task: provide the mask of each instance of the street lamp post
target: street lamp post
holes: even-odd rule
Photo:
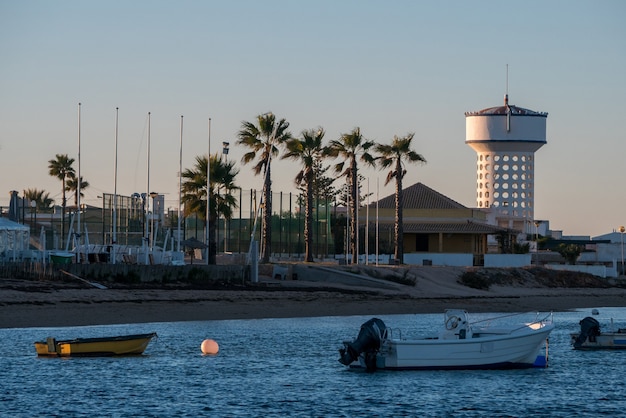
[[[31,230],[32,228],[35,233],[36,231],[36,214],[35,217],[35,222],[33,225],[33,214],[36,213],[36,209],[37,203],[35,200],[31,200],[30,202],[31,212]]]
[[[156,198],[158,197],[158,193],[154,192],[150,192],[150,194],[149,194],[152,199],[152,210],[150,218],[150,222],[149,243],[149,248],[151,251],[153,250],[154,242],[156,238],[154,228],[154,219],[156,210]]]
[[[622,274],[624,274],[624,231],[626,231],[626,227],[625,229],[623,224],[622,226],[619,227],[619,231],[621,235],[622,243]]]
[[[224,253],[226,253],[227,249],[227,224],[225,215],[224,218],[224,248]],[[227,158],[229,151],[229,147],[230,143],[225,141],[223,141],[222,146],[223,144],[223,149],[222,156],[226,156],[225,159],[227,162]],[[219,196],[219,187],[218,189],[218,198]],[[218,216],[219,218],[219,213]]]
[[[540,222],[536,221],[534,222],[535,228],[535,251],[538,252],[538,228],[540,224]]]

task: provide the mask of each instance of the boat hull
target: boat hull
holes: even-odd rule
[[[551,313],[540,317],[538,312],[532,321],[498,326],[498,321],[525,314],[514,314],[483,319],[470,324],[468,313],[460,309],[449,309],[444,312],[443,327],[437,335],[420,338],[402,338],[402,333],[386,326],[382,320],[373,318],[363,324],[356,339],[352,341],[344,341],[344,347],[339,350],[340,355],[339,362],[350,367],[362,367],[369,371],[380,369],[387,370],[477,369],[508,369],[542,367],[547,367],[548,355],[548,336],[554,328]],[[544,355],[540,352],[545,347]]]
[[[597,335],[586,338],[581,344],[575,345],[579,335],[578,333],[571,334],[572,344],[576,350],[603,350],[626,349],[626,332],[604,332],[600,335]]]
[[[537,367],[536,362],[554,325],[547,325],[538,331],[520,332],[516,335],[497,335],[478,337],[466,340],[445,340],[437,339],[415,340],[388,340],[383,343],[377,356],[376,363],[376,369],[405,370],[460,369],[509,369]],[[362,366],[366,364],[363,357],[360,362]]]
[[[50,256],[50,260],[53,264],[57,264],[64,265],[71,264],[73,259],[76,255],[72,253],[58,252],[56,253],[51,253]]]
[[[151,333],[147,334],[141,334],[112,337],[92,338],[81,338],[70,340],[63,340],[57,341],[50,337],[46,341],[34,343],[36,351],[38,356],[60,357],[79,356],[109,356],[140,355],[144,352],[150,342],[153,338],[157,337],[157,333]]]

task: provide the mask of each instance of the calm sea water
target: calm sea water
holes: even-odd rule
[[[338,350],[343,340],[355,338],[360,326],[369,316],[158,323],[89,327],[0,329],[0,416],[25,417],[50,416],[176,417],[197,416],[307,416],[431,416],[435,417],[626,416],[626,352],[581,352],[570,349],[569,333],[579,330],[578,321],[591,312],[587,309],[576,312],[555,313],[556,328],[550,339],[550,366],[546,369],[499,371],[412,371],[368,373],[347,369],[338,362]],[[159,333],[159,339],[151,343],[143,356],[116,358],[37,358],[32,343],[48,336],[63,338],[99,336],[149,332]],[[419,333],[438,330],[443,315],[379,315],[389,326]],[[596,317],[607,331],[612,317],[616,326],[626,327],[626,308],[598,308],[601,314]],[[206,338],[215,339],[221,347],[218,356],[202,356],[199,345]]]

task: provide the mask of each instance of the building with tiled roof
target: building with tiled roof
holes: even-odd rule
[[[479,265],[481,256],[488,252],[503,252],[502,248],[488,248],[488,235],[500,235],[508,237],[505,241],[511,244],[518,232],[488,224],[485,211],[469,208],[419,182],[403,190],[403,207],[404,253],[426,252],[431,253],[473,253]],[[369,213],[371,218],[376,219],[376,211],[380,234],[392,234],[395,221],[395,194],[391,194],[369,205]],[[366,209],[362,208],[359,215],[360,219],[365,219]],[[370,220],[370,232],[377,222]]]

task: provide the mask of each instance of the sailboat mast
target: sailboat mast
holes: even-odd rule
[[[115,130],[115,144],[114,167],[114,192],[113,201],[112,224],[112,243],[113,247],[112,252],[112,264],[116,264],[116,252],[115,247],[117,240],[117,183],[118,161],[118,121],[119,109],[120,108],[116,107]]]
[[[177,247],[177,252],[181,251],[180,245],[181,237],[181,215],[182,193],[182,167],[183,145],[183,115],[181,115],[180,124],[180,132],[179,167],[179,190],[178,197],[177,230],[178,230],[177,234],[178,238]]]
[[[150,136],[151,112],[148,112],[148,118],[147,141],[147,181],[145,199],[145,207],[146,215],[149,215],[150,203],[149,197],[150,193]],[[151,243],[149,240],[149,236],[150,236],[148,216],[145,216],[145,229],[146,233],[145,240],[149,248]],[[147,259],[147,250],[146,252],[146,261]]]
[[[207,190],[206,216],[206,234],[205,241],[207,246],[206,251],[206,257],[207,265],[209,264],[210,248],[210,236],[209,232],[210,220],[210,174],[211,140],[211,117],[208,120],[208,146],[207,169],[207,182],[206,186]]]
[[[77,249],[81,243],[81,183],[81,103],[78,103],[78,156],[77,161],[78,165],[77,176],[76,199],[77,205],[77,238],[78,236],[77,245]]]

